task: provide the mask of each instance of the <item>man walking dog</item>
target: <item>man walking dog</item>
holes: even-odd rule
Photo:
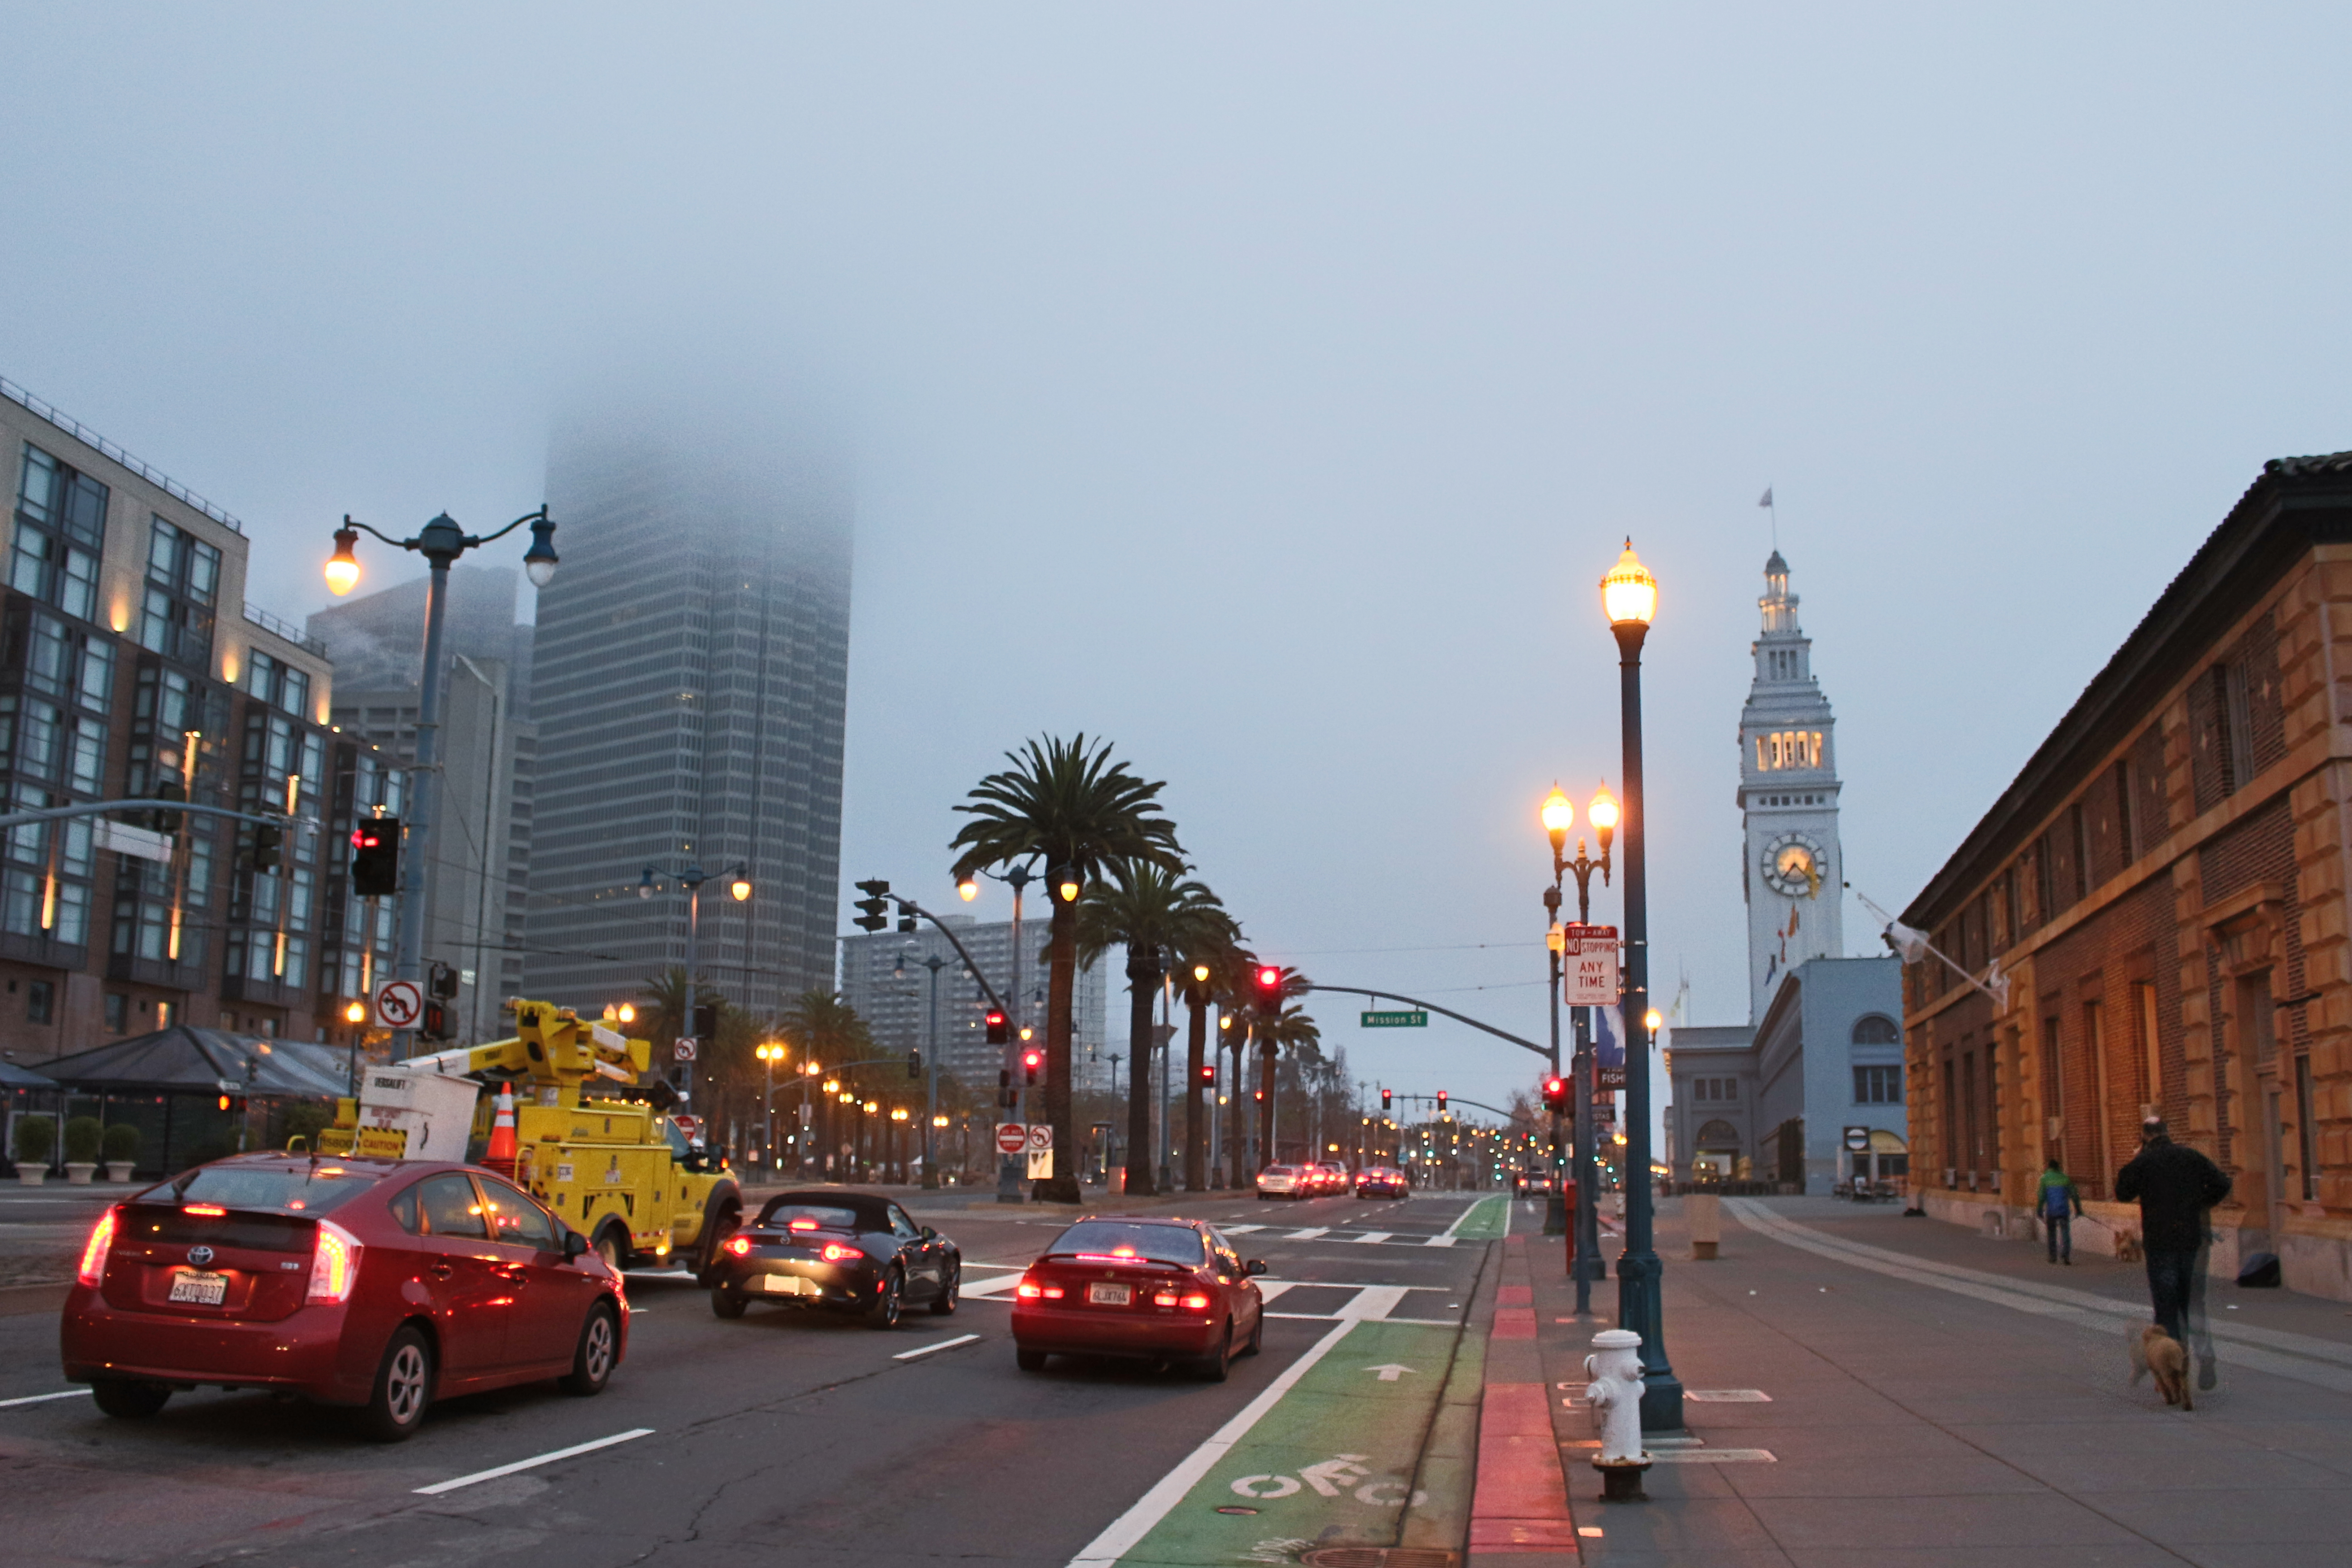
[[[2142,1220],[2142,1243],[2155,1319],[2179,1344],[2189,1346],[2189,1317],[2192,1290],[2200,1282],[2201,1258],[2208,1236],[2207,1210],[2229,1195],[2232,1182],[2203,1153],[2170,1140],[2162,1118],[2151,1116],[2142,1123],[2143,1149],[2118,1173],[2114,1188],[2118,1200],[2139,1202]],[[2210,1352],[2200,1354],[2200,1387],[2213,1387]]]
[[[2036,1209],[2044,1227],[2049,1262],[2071,1265],[2071,1219],[2083,1212],[2075,1184],[2063,1170],[2059,1159],[2053,1155],[2041,1177]]]

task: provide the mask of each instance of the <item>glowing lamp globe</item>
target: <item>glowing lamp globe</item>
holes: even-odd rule
[[[1564,836],[1573,824],[1573,805],[1556,784],[1541,806],[1540,817],[1547,833],[1557,838]]]
[[[1619,561],[1601,583],[1604,609],[1612,626],[1652,624],[1657,603],[1657,581],[1637,557],[1629,537]]]

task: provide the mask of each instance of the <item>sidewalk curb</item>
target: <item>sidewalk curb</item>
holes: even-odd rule
[[[1581,1556],[1563,1458],[1554,1428],[1550,1395],[1536,1336],[1529,1246],[1525,1236],[1507,1236],[1499,1245],[1493,1321],[1480,1402],[1476,1484],[1467,1546],[1467,1560],[1506,1568]]]
[[[1398,1547],[1459,1552],[1466,1551],[1475,1500],[1479,1436],[1479,1410],[1484,1386],[1487,1334],[1478,1324],[1496,1291],[1496,1244],[1490,1244],[1478,1265],[1448,1373],[1424,1439],[1413,1482],[1413,1496],[1426,1499],[1410,1503],[1399,1523]]]

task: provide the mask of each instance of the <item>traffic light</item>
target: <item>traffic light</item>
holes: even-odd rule
[[[1217,1070],[1213,1063],[1203,1062],[1199,1070],[1199,1082],[1204,1087],[1213,1089],[1216,1081]]]
[[[910,1079],[919,1079],[923,1074],[922,1058],[919,1048],[910,1049],[908,1059],[908,1074]]]
[[[1448,1113],[1448,1092],[1442,1089],[1437,1092],[1435,1097],[1438,1114],[1442,1119]]]
[[[1044,1052],[1034,1047],[1024,1050],[1022,1057],[1025,1085],[1034,1087],[1038,1082],[1038,1074],[1044,1060]]]
[[[1381,1091],[1381,1104],[1383,1114],[1387,1114],[1392,1110],[1393,1097],[1393,1091],[1384,1087]]]
[[[874,879],[857,882],[855,887],[867,896],[856,901],[856,906],[861,912],[854,923],[868,932],[878,932],[887,925],[888,890],[889,885],[887,880]]]
[[[691,1033],[698,1041],[714,1042],[719,1030],[719,1005],[714,1002],[698,1002],[693,1009]]]
[[[986,1044],[1002,1046],[1010,1042],[1009,1021],[1005,1013],[1001,1009],[992,1008],[985,1014],[986,1028]]]
[[[1569,1088],[1566,1079],[1556,1075],[1546,1078],[1541,1088],[1542,1104],[1547,1110],[1557,1113],[1570,1110]]]
[[[1261,965],[1255,971],[1254,984],[1259,1007],[1270,1016],[1279,1014],[1283,997],[1283,971],[1276,965]]]
[[[448,1022],[448,1015],[446,1004],[438,999],[428,999],[424,1005],[418,1028],[419,1035],[425,1039],[437,1041],[450,1039],[452,1033]]]
[[[400,861],[401,821],[395,817],[378,817],[362,820],[353,829],[352,839],[353,852],[351,863],[352,891],[362,897],[391,897],[400,891]]]
[[[916,932],[918,929],[918,918],[910,907],[902,903],[899,907],[898,932],[909,934]]]
[[[456,999],[459,991],[459,974],[453,967],[445,962],[436,960],[430,964],[427,979],[427,994],[432,997],[443,1000]]]
[[[255,870],[275,870],[281,865],[284,836],[282,827],[266,824],[254,826],[250,864]]]

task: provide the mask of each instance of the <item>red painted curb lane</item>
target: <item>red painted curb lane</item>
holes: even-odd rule
[[[1531,1308],[1501,1308],[1496,1310],[1489,1338],[1496,1340],[1535,1340],[1537,1331],[1536,1315]]]
[[[1486,1384],[1482,1398],[1477,1466],[1469,1543],[1471,1552],[1548,1550],[1576,1552],[1579,1547],[1543,1383],[1498,1383]]]

